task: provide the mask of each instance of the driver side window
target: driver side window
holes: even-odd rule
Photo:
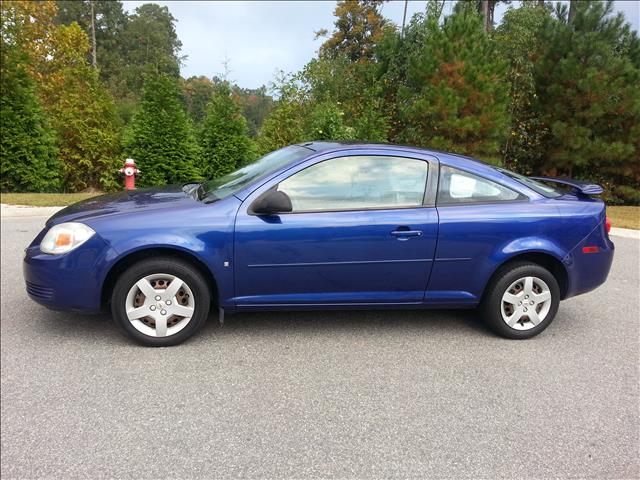
[[[313,165],[293,175],[280,183],[277,189],[288,195],[291,200],[293,212],[308,211],[322,211],[397,208],[422,206],[426,184],[428,165],[426,161],[402,157],[378,156],[353,156],[332,159]]]

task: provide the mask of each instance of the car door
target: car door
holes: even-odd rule
[[[437,161],[431,157],[419,157],[381,151],[360,151],[329,155],[310,160],[264,185],[247,198],[236,217],[234,262],[235,274],[235,302],[238,307],[299,305],[386,304],[422,302],[434,255],[439,220],[434,204],[437,181]],[[292,212],[269,216],[250,214],[250,205],[262,194],[273,187],[285,193],[291,198]]]
[[[469,171],[444,164],[440,166],[437,206],[439,217],[439,238],[430,281],[425,296],[425,302],[432,304],[475,305],[479,302],[489,279],[503,255],[507,255],[510,250],[517,247],[517,242],[529,233],[543,231],[545,221],[558,212],[552,203],[533,203],[523,194],[503,184],[482,175],[482,171]]]

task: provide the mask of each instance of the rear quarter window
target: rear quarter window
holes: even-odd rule
[[[536,192],[548,198],[556,198],[568,192],[557,187],[551,186],[547,184],[502,168],[496,168],[498,171],[530,188]]]
[[[446,166],[441,166],[437,201],[438,205],[455,205],[462,204],[503,202],[517,201],[527,199],[522,194],[486,178],[452,167]]]

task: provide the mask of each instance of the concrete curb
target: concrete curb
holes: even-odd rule
[[[66,207],[37,207],[17,205],[0,204],[0,217],[48,217],[56,213]],[[609,235],[640,240],[640,230],[617,228],[613,227]]]
[[[0,204],[0,215],[2,218],[9,217],[48,217],[56,213],[66,207],[37,207],[17,205]]]
[[[610,233],[611,236],[615,236],[635,239],[640,241],[640,230],[629,229],[612,227]]]

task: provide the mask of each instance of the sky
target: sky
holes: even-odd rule
[[[278,70],[293,72],[300,70],[315,55],[323,39],[314,40],[314,32],[322,29],[333,30],[335,2],[326,0],[307,1],[156,1],[152,2],[168,7],[172,15],[177,19],[176,28],[178,36],[182,43],[181,54],[186,56],[180,71],[183,77],[223,75],[226,61],[229,69],[228,79],[244,88],[257,88],[270,83]],[[640,1],[633,0],[619,1],[614,2],[616,10],[622,11],[634,29],[638,32],[640,20]],[[382,8],[383,15],[398,25],[402,23],[404,1],[393,0],[384,4]],[[407,22],[414,13],[425,10],[425,0],[416,0],[408,3]],[[150,1],[124,1],[125,10],[132,13],[136,7]],[[494,16],[499,20],[508,7],[499,3]],[[447,2],[443,13],[448,14],[451,10],[454,2]]]

